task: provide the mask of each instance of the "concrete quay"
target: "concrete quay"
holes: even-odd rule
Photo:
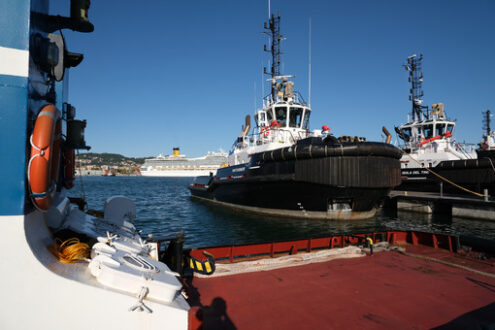
[[[391,191],[385,204],[385,208],[395,208],[399,210],[430,214],[449,214],[453,217],[460,217],[495,221],[495,200],[492,198],[482,198],[474,196],[449,195],[432,192],[402,191],[393,190]]]

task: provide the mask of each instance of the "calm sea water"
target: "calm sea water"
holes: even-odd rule
[[[136,204],[137,210],[136,227],[142,230],[143,237],[149,234],[174,236],[181,230],[185,230],[186,240],[185,247],[255,243],[325,236],[336,234],[367,232],[385,230],[417,230],[440,233],[469,234],[484,238],[495,239],[495,222],[427,215],[404,212],[381,212],[371,219],[360,221],[328,221],[275,218],[245,214],[207,204],[190,198],[190,194],[187,186],[193,178],[116,177],[115,177],[85,177],[77,179],[76,186],[69,192],[69,196],[82,196],[84,192],[89,208],[102,210],[105,200],[110,196],[123,195],[132,199]]]

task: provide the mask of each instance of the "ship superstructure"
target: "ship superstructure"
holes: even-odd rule
[[[269,20],[264,26],[265,32],[272,44],[264,47],[265,51],[270,48],[271,58],[271,70],[264,69],[264,73],[270,76],[268,80],[270,87],[270,93],[262,98],[262,109],[256,111],[254,115],[255,126],[250,135],[250,117],[246,116],[246,123],[234,144],[229,154],[229,163],[235,165],[248,162],[252,154],[259,152],[267,151],[293,145],[298,141],[310,136],[309,125],[311,110],[299,92],[294,89],[295,83],[289,79],[296,77],[292,75],[282,75],[280,67],[281,61],[281,42],[284,38],[280,32],[280,14],[272,15]],[[321,136],[321,130],[314,130],[312,136]],[[322,134],[327,135],[329,129]]]

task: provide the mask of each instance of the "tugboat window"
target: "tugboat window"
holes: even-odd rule
[[[440,135],[445,132],[445,124],[438,124],[436,125],[435,136],[436,136]]]
[[[404,136],[405,140],[405,141],[409,141],[411,136],[411,128],[409,127],[405,128],[401,128],[403,129],[401,130]]]
[[[448,130],[451,134],[453,132],[454,126],[453,124],[449,124],[448,126],[447,124],[447,132]]]
[[[272,119],[273,121],[273,116],[272,109],[268,109],[266,113],[267,115],[267,120],[268,124],[271,123]]]
[[[308,129],[309,120],[311,112],[309,109],[305,109],[304,115],[303,124],[302,128],[304,129]]]
[[[290,108],[289,117],[289,127],[295,127],[300,128],[301,126],[302,119],[303,115],[303,108],[293,107]]]
[[[427,125],[425,126],[424,127],[424,134],[425,138],[429,138],[433,137],[433,125]]]
[[[279,123],[281,127],[285,127],[286,126],[287,112],[287,108],[285,107],[278,107],[275,109],[276,115],[276,119]]]

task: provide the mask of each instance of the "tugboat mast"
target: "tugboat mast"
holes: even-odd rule
[[[487,110],[483,112],[483,122],[482,120],[483,125],[482,129],[485,131],[486,137],[490,136],[491,134],[491,128],[490,124],[491,120],[491,111],[489,110]]]
[[[271,72],[267,72],[266,66],[264,68],[264,73],[272,76],[272,81],[271,90],[272,98],[275,98],[277,91],[275,86],[275,82],[277,77],[281,76],[280,67],[281,60],[280,57],[281,53],[281,49],[280,45],[283,38],[280,32],[280,12],[276,16],[272,14],[267,24],[265,21],[264,28],[266,30],[264,33],[268,35],[271,41],[270,50],[266,49],[268,48],[266,44],[264,46],[264,51],[271,52],[272,57],[271,66]]]
[[[423,74],[421,70],[423,56],[421,53],[418,58],[415,54],[408,57],[406,66],[404,65],[405,69],[409,72],[409,77],[408,81],[412,84],[411,85],[409,100],[412,101],[412,119],[413,121],[422,119],[422,116],[428,118],[429,116],[428,110],[428,106],[422,105],[423,101],[424,91],[422,90]],[[426,109],[427,113],[425,114],[422,109]]]

